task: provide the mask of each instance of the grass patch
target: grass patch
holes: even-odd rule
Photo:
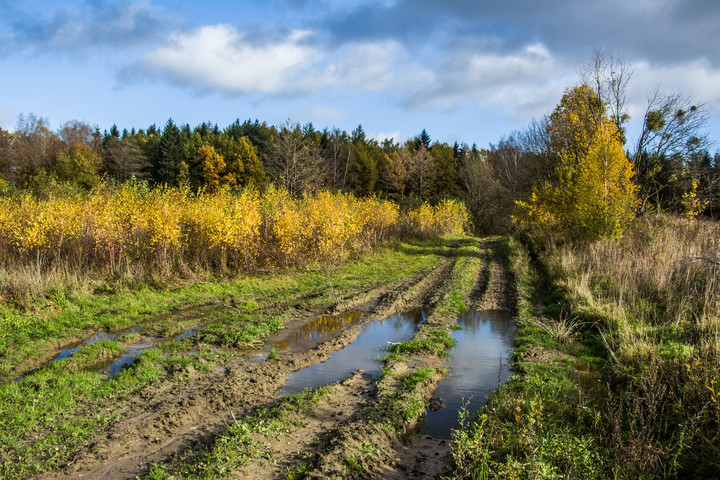
[[[425,332],[426,337],[419,339],[414,338],[408,341],[400,343],[396,345],[392,345],[387,348],[387,353],[401,356],[406,355],[430,353],[440,356],[445,356],[449,350],[454,346],[456,342],[450,335],[447,329],[443,328],[434,328]]]

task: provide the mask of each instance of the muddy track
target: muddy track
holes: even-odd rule
[[[348,477],[347,460],[365,445],[370,444],[377,446],[378,450],[372,460],[372,471],[352,472],[352,476],[360,478],[407,479],[439,479],[448,474],[447,466],[451,464],[451,442],[420,433],[420,422],[406,424],[406,433],[399,438],[387,433],[366,415],[360,415],[346,421],[337,431],[331,444],[314,458],[314,469],[307,474],[307,478],[318,479],[339,479]],[[507,261],[498,242],[483,243],[485,254],[482,265],[478,271],[476,283],[467,300],[470,308],[478,310],[500,309],[515,313],[516,299],[512,276],[507,268]],[[414,359],[410,364],[399,363],[389,366],[396,376],[401,376],[411,369],[415,371],[430,367],[436,368],[446,365],[444,360],[432,355]],[[414,338],[423,338],[428,331],[434,328],[451,326],[456,320],[433,313]],[[438,287],[427,297],[426,306],[433,307],[443,293],[443,283],[450,281],[453,264],[445,264]],[[426,404],[431,402],[435,388],[442,379],[442,374],[435,374],[419,387]],[[398,389],[390,377],[379,385],[377,395],[381,398],[385,391],[389,392]]]
[[[146,473],[152,464],[167,461],[190,449],[198,449],[209,443],[235,419],[243,417],[259,407],[265,407],[276,403],[280,397],[278,391],[286,382],[288,373],[327,359],[329,354],[348,345],[362,331],[360,324],[324,337],[322,342],[299,354],[282,355],[277,359],[257,363],[246,357],[206,373],[201,373],[188,366],[179,367],[168,376],[120,402],[106,407],[122,417],[96,436],[89,447],[84,449],[60,469],[43,475],[38,478],[132,478]],[[438,290],[454,263],[454,258],[446,258],[431,272],[418,275],[406,281],[370,290],[340,304],[337,312],[355,309],[367,303],[377,305],[364,317],[365,321],[380,319],[412,308],[430,304],[434,293]],[[326,435],[363,406],[348,385],[345,397],[350,398],[339,411],[348,416],[336,414],[318,423]],[[301,323],[317,316],[317,312],[302,312],[289,323]],[[289,328],[279,334],[291,333]],[[256,478],[273,478],[260,475]]]
[[[486,242],[486,250],[490,258],[479,274],[477,283],[470,300],[470,308],[477,310],[505,310],[515,315],[517,307],[517,296],[513,286],[513,278],[506,265],[508,260],[497,241],[492,242]]]

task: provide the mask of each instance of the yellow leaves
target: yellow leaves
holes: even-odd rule
[[[681,202],[683,209],[683,215],[690,220],[694,219],[708,206],[709,202],[708,200],[702,200],[698,198],[697,193],[698,185],[696,181],[692,181],[692,188],[687,192],[682,195]]]
[[[224,269],[229,267],[248,268],[259,263],[270,266],[297,265],[312,262],[333,262],[373,247],[398,232],[400,223],[425,234],[462,233],[468,224],[468,213],[462,204],[449,199],[436,206],[424,205],[403,219],[395,202],[373,198],[357,198],[350,194],[322,192],[299,199],[291,197],[288,192],[270,187],[262,194],[250,188],[238,193],[223,187],[213,193],[202,191],[192,195],[186,187],[159,187],[152,190],[143,184],[128,182],[114,189],[102,184],[87,195],[70,198],[39,200],[27,194],[0,198],[0,262],[12,258],[35,262],[71,261],[74,265],[106,268],[114,272],[123,266],[142,265],[204,265]]]
[[[455,200],[449,199],[441,201],[436,207],[426,203],[413,211],[409,212],[408,217],[411,227],[419,233],[425,235],[445,235],[449,234],[458,235],[465,233],[467,227],[470,223],[470,219],[469,214],[464,204]]]
[[[528,202],[517,202],[512,221],[514,225],[538,237],[557,237],[569,240],[592,240],[604,237],[614,238],[620,235],[634,215],[637,204],[636,192],[637,188],[633,181],[633,168],[618,139],[617,128],[613,122],[606,120],[596,127],[584,153],[575,155],[568,150],[561,153],[557,184],[553,185],[546,183],[535,187]]]
[[[216,153],[214,147],[210,145],[203,145],[198,148],[198,156],[201,166],[203,172],[203,176],[209,192],[214,192],[220,188],[222,180],[222,175],[225,170],[226,166],[225,162],[222,156]]]

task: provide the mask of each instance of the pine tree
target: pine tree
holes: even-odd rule
[[[176,185],[179,172],[179,168],[180,162],[184,161],[184,144],[180,129],[169,118],[161,137],[157,154],[155,178],[157,183],[162,183],[170,185]]]

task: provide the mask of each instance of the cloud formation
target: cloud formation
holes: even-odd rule
[[[388,41],[347,44],[334,49],[326,45],[320,46],[313,32],[305,30],[293,30],[282,36],[270,35],[253,38],[230,25],[219,24],[204,26],[190,31],[173,33],[164,45],[144,55],[142,59],[123,71],[122,78],[138,80],[145,77],[164,80],[179,86],[202,92],[218,92],[230,95],[257,95],[291,97],[317,93],[329,87],[328,95],[341,94],[345,95],[366,92],[383,92],[402,87],[412,77],[423,76],[418,67],[403,59],[406,52],[398,42]]]
[[[308,33],[297,30],[282,39],[261,44],[251,42],[232,26],[220,24],[201,27],[191,31],[172,34],[165,45],[147,54],[127,71],[126,75],[146,75],[167,80],[171,83],[199,90],[218,91],[230,94],[260,93],[282,95],[306,93],[317,88],[316,83],[323,83],[322,79],[314,80],[307,75],[307,70],[313,66],[320,52],[303,42]]]
[[[482,43],[495,45],[499,52],[512,51],[541,41],[552,51],[567,55],[584,56],[589,45],[625,52],[629,56],[657,62],[673,62],[690,58],[707,57],[714,67],[720,66],[720,42],[714,41],[720,37],[720,3],[715,0],[610,0],[596,1],[556,0],[550,3],[531,0],[490,0],[479,2],[475,0],[399,0],[390,4],[373,3],[360,6],[351,13],[327,19],[326,26],[336,42],[398,38],[407,43],[417,42],[431,37],[441,38],[448,46],[455,48],[466,43]]]

